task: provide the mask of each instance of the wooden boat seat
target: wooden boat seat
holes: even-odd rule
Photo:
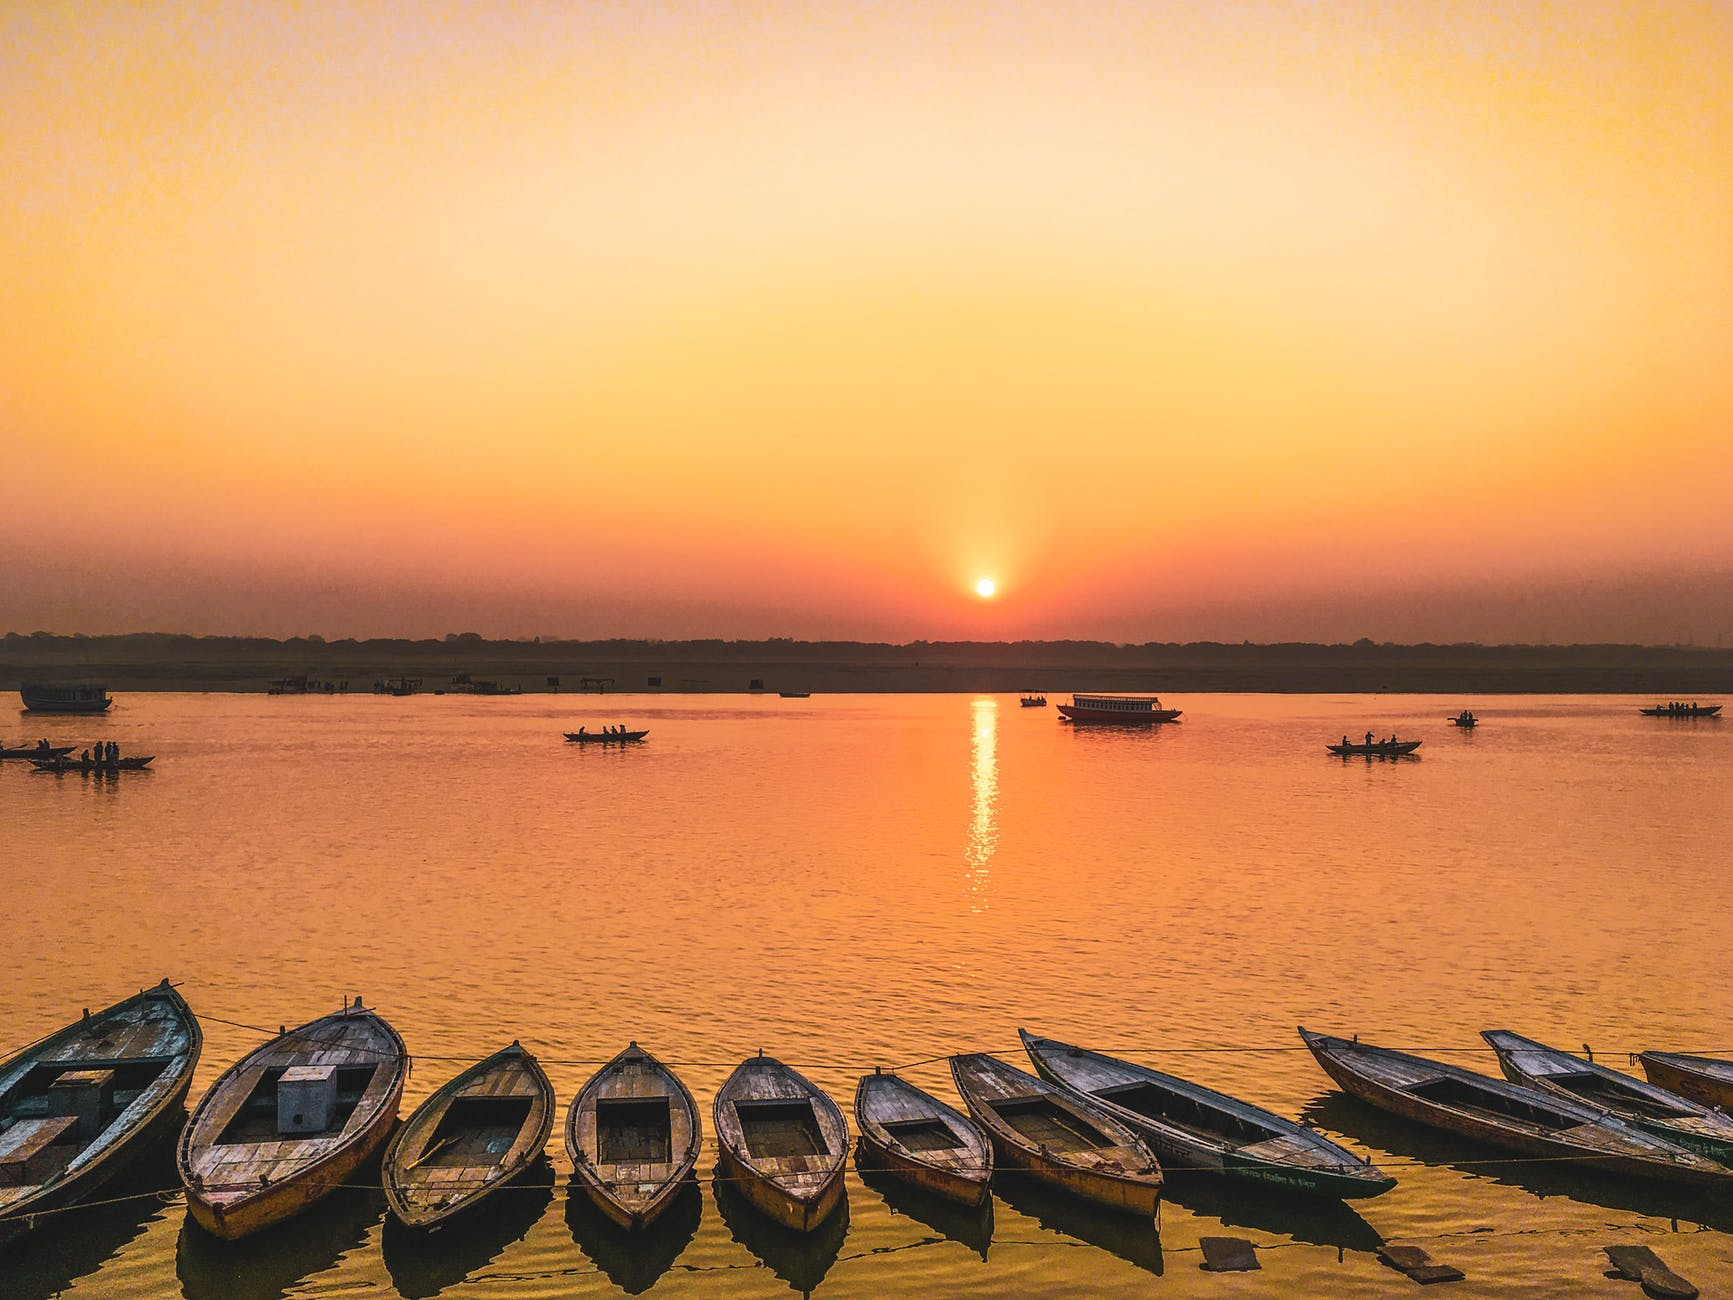
[[[884,1130],[910,1151],[925,1152],[960,1150],[965,1149],[965,1144],[949,1126],[937,1120],[921,1119],[882,1123]]]
[[[0,1133],[0,1186],[24,1186],[42,1183],[56,1172],[62,1163],[59,1153],[49,1150],[77,1126],[78,1120],[74,1115],[20,1120]]]

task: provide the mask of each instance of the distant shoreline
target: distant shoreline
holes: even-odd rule
[[[272,682],[305,677],[313,684],[348,682],[348,693],[370,693],[378,680],[418,678],[424,691],[464,691],[482,680],[531,693],[579,691],[587,677],[610,692],[696,694],[763,692],[884,693],[1070,691],[1331,693],[1628,694],[1670,699],[1733,695],[1733,649],[1615,645],[1534,646],[1212,643],[1121,645],[1098,642],[918,642],[902,645],[854,642],[748,641],[490,641],[471,635],[434,640],[285,640],[145,634],[75,637],[10,634],[0,638],[0,690],[12,691],[23,681],[100,682],[117,691],[265,692]]]

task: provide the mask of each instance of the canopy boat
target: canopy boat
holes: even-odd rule
[[[90,714],[104,712],[112,705],[113,701],[104,685],[72,685],[37,683],[24,683],[19,688],[24,711],[44,713]]]
[[[1481,1035],[1496,1053],[1504,1075],[1514,1083],[1525,1084],[1611,1111],[1637,1126],[1677,1144],[1725,1163],[1733,1163],[1733,1118],[1651,1083],[1646,1083],[1590,1059],[1585,1060],[1506,1030],[1489,1030]]]
[[[462,1072],[423,1102],[390,1142],[382,1166],[382,1181],[389,1209],[407,1227],[433,1231],[474,1208],[527,1170],[542,1154],[552,1127],[555,1106],[552,1086],[535,1057],[515,1042]]]
[[[641,741],[648,735],[648,729],[633,731],[623,731],[608,733],[600,733],[584,731],[569,733],[564,733],[567,741],[581,744],[592,743],[629,743]]]
[[[355,1182],[355,1171],[384,1146],[396,1118],[410,1063],[402,1040],[392,1026],[356,998],[353,1005],[282,1034],[251,1052],[217,1079],[195,1109],[179,1139],[177,1162],[191,1217],[213,1235],[233,1240],[247,1236],[304,1210],[340,1185]]]
[[[50,759],[62,757],[72,752],[76,745],[52,746],[44,741],[34,746],[4,747],[0,745],[0,759],[22,759],[35,758]]]
[[[1350,1095],[1415,1122],[1488,1143],[1552,1159],[1578,1160],[1587,1168],[1678,1183],[1730,1185],[1733,1170],[1640,1129],[1602,1110],[1562,1096],[1525,1087],[1417,1056],[1307,1031],[1298,1030],[1322,1068]]]
[[[1688,1054],[1646,1051],[1639,1054],[1637,1058],[1650,1082],[1704,1105],[1724,1110],[1733,1110],[1733,1061]]]
[[[1182,711],[1163,707],[1158,697],[1150,695],[1073,694],[1072,703],[1057,705],[1057,711],[1072,723],[1106,723],[1124,725],[1137,725],[1173,722],[1180,718]]]
[[[697,1106],[689,1090],[671,1070],[633,1042],[587,1082],[570,1107],[564,1141],[578,1183],[607,1217],[624,1228],[635,1230],[648,1226],[676,1200],[693,1172],[703,1142]]]
[[[79,772],[87,774],[145,770],[153,760],[155,756],[125,756],[115,760],[74,759],[63,755],[55,758],[32,757],[31,761],[38,770],[53,772]]]
[[[836,1209],[844,1194],[843,1173],[848,1141],[845,1119],[833,1100],[792,1068],[761,1054],[740,1064],[714,1098],[714,1115],[723,1172],[755,1207],[785,1227],[804,1232],[814,1231]]]
[[[1166,1165],[1213,1171],[1232,1179],[1345,1199],[1375,1197],[1396,1184],[1390,1176],[1312,1130],[1243,1101],[1133,1063],[1018,1030],[1025,1048],[1041,1077],[1092,1102],[1139,1135]]]
[[[1719,704],[1707,705],[1683,702],[1640,709],[1640,713],[1645,716],[1664,717],[1715,717],[1721,713],[1723,706]]]
[[[180,1124],[183,1106],[203,1044],[199,1023],[181,996],[165,981],[97,1013],[85,1012],[82,1018],[0,1063],[0,1241],[27,1231],[35,1214],[84,1201],[159,1137],[169,1137]]]
[[[892,1074],[877,1072],[860,1078],[854,1105],[861,1152],[896,1176],[936,1196],[976,1207],[988,1200],[994,1163],[988,1138],[972,1120],[943,1101]]]
[[[1161,1196],[1162,1172],[1154,1154],[1131,1129],[1093,1103],[982,1053],[951,1057],[952,1077],[971,1115],[989,1135],[999,1166],[1019,1168],[1060,1190],[1106,1208],[1153,1218]]]
[[[1400,757],[1412,754],[1421,746],[1421,740],[1399,742],[1347,743],[1330,744],[1326,746],[1328,752],[1336,756]]]

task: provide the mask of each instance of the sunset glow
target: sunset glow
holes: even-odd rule
[[[976,594],[983,599],[989,599],[996,594],[996,584],[992,578],[983,577],[976,582],[975,587]]]
[[[0,533],[13,561],[0,600],[0,630],[403,634],[926,637],[1671,639],[1727,633],[1726,600],[1642,602],[1658,582],[1733,593],[1733,513],[1709,504],[1733,476],[1733,15],[1720,6],[775,6],[720,4],[289,7],[193,3],[171,7],[14,5],[0,19],[0,262],[0,400],[9,484]],[[1014,572],[1017,601],[984,601],[982,562]]]

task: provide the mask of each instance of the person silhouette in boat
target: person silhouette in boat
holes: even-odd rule
[[[1365,734],[1365,743],[1368,747],[1372,745],[1374,737],[1372,731],[1368,730]]]
[[[579,736],[583,736],[587,734],[585,725],[580,725],[579,732],[577,733]]]

